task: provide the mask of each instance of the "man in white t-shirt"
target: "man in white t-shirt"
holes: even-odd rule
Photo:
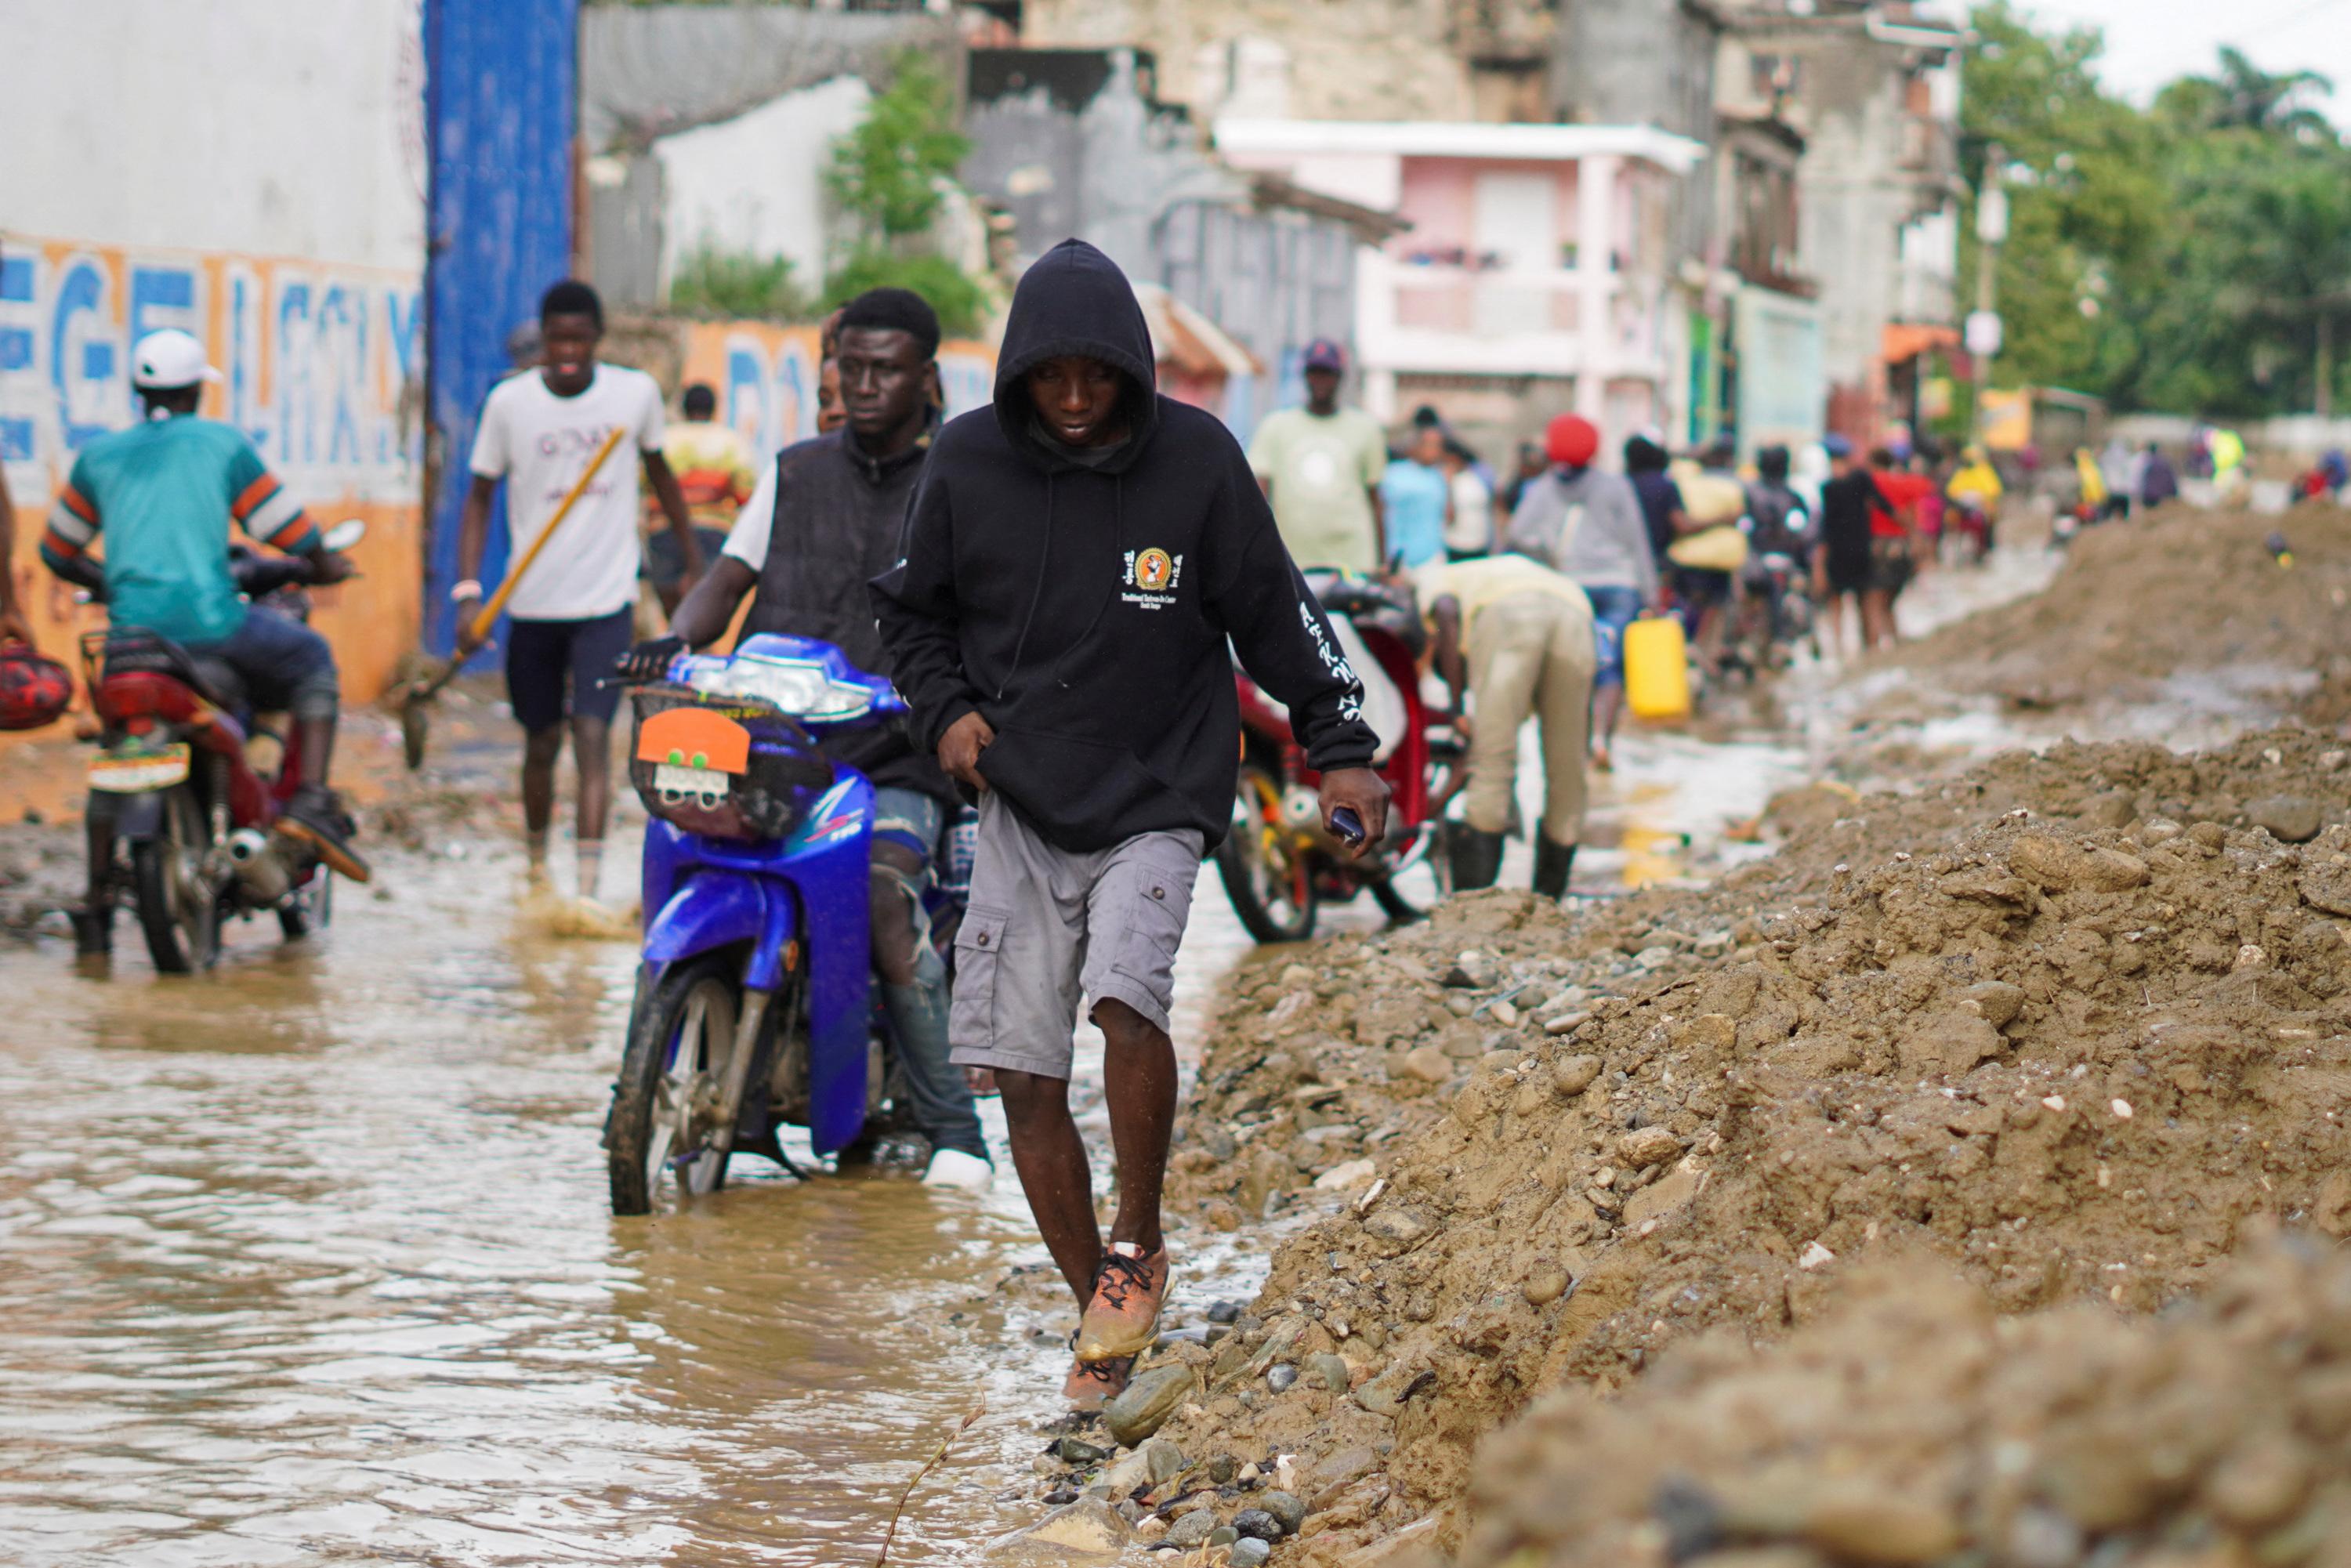
[[[1334,570],[1369,575],[1380,570],[1386,552],[1380,485],[1388,462],[1384,432],[1370,414],[1338,402],[1346,360],[1337,342],[1318,339],[1305,350],[1303,370],[1309,402],[1302,407],[1276,411],[1261,423],[1249,448],[1249,462],[1270,502],[1278,531],[1301,570]]]
[[[522,784],[530,873],[543,877],[558,761],[569,716],[579,780],[577,846],[580,895],[596,897],[610,796],[609,738],[620,687],[600,685],[629,648],[641,560],[637,467],[617,453],[606,461],[510,597],[507,675],[512,711],[527,734]],[[601,301],[588,284],[568,279],[547,290],[540,309],[541,364],[497,385],[486,400],[471,459],[472,483],[460,520],[459,581],[451,592],[460,618],[460,646],[471,651],[465,627],[483,591],[478,579],[496,486],[507,481],[512,559],[520,559],[614,427],[626,429],[684,559],[686,586],[703,570],[701,552],[680,487],[663,455],[664,409],[659,383],[643,371],[597,361],[603,322]]]

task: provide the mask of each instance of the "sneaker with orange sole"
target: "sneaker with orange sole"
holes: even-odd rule
[[[1101,1363],[1138,1354],[1153,1343],[1169,1284],[1169,1256],[1165,1244],[1146,1255],[1135,1242],[1117,1242],[1109,1248],[1097,1278],[1093,1295],[1082,1316],[1075,1343],[1075,1354],[1081,1363]]]
[[[1063,1395],[1073,1411],[1082,1414],[1096,1412],[1127,1387],[1135,1356],[1124,1356],[1099,1362],[1076,1361],[1065,1383]]]

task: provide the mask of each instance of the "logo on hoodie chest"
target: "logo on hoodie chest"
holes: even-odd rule
[[[1137,551],[1127,551],[1123,557],[1123,583],[1128,591],[1121,593],[1121,601],[1155,611],[1176,603],[1185,558],[1155,547]]]

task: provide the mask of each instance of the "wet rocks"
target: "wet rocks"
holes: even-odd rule
[[[1108,1451],[1074,1436],[1063,1436],[1052,1445],[1052,1455],[1066,1465],[1081,1468],[1098,1463],[1108,1457]]]
[[[1555,1092],[1566,1098],[1583,1093],[1598,1077],[1603,1066],[1596,1057],[1579,1054],[1562,1058],[1554,1066],[1552,1071],[1552,1085]]]
[[[1476,1524],[1457,1560],[1467,1568],[1534,1560],[1571,1568],[1616,1568],[1663,1527],[1688,1561],[1900,1565],[1984,1561],[2032,1568],[2077,1568],[2090,1542],[2124,1542],[2095,1561],[2232,1563],[2304,1559],[2351,1523],[2351,1453],[2337,1440],[2351,1420],[2351,1335],[2325,1333],[2351,1300],[2351,1261],[2313,1248],[2265,1243],[2212,1281],[2209,1294],[2151,1320],[2077,1309],[2030,1313],[1995,1323],[1990,1300],[1923,1256],[1886,1261],[1854,1275],[1844,1301],[1776,1347],[1696,1342],[1671,1353],[1672,1370],[1614,1401],[1552,1401],[1483,1450],[1471,1500]],[[1790,1453],[1839,1452],[1835,1468],[1789,1464]],[[2189,1556],[2123,1549],[2196,1542]]]
[[[1530,1304],[1538,1307],[1547,1306],[1566,1293],[1573,1282],[1568,1270],[1554,1260],[1539,1260],[1521,1285],[1521,1292]]]
[[[1316,1177],[1312,1185],[1317,1191],[1345,1192],[1368,1186],[1374,1177],[1376,1167],[1374,1162],[1368,1157],[1342,1162]]]
[[[1060,1509],[1034,1523],[992,1542],[987,1551],[990,1561],[1016,1564],[1050,1564],[1075,1559],[1114,1558],[1127,1547],[1133,1536],[1130,1525],[1107,1502],[1089,1497]]]
[[[1669,1129],[1659,1126],[1648,1126],[1628,1133],[1617,1140],[1616,1148],[1619,1156],[1629,1168],[1639,1170],[1678,1157],[1683,1150],[1681,1141]]]
[[[2017,1017],[2028,998],[2022,987],[2001,981],[1985,981],[1968,987],[1962,993],[1962,1004],[1996,1029],[2004,1029]]]
[[[1308,1357],[1305,1371],[1318,1385],[1331,1393],[1343,1395],[1348,1391],[1351,1380],[1351,1372],[1344,1359],[1333,1354],[1322,1353]]]
[[[1986,1016],[1965,1007],[1938,1013],[1904,1030],[1896,1039],[1896,1049],[1904,1071],[1921,1074],[1964,1075],[1981,1061],[1998,1056],[2005,1044],[1998,1029]]]
[[[1154,1486],[1163,1486],[1181,1474],[1187,1468],[1184,1454],[1178,1445],[1165,1439],[1154,1439],[1144,1444],[1141,1451],[1144,1459],[1148,1479]]]
[[[2111,894],[2145,884],[2150,873],[2145,862],[2117,850],[2095,847],[2046,834],[2027,832],[2018,835],[2008,850],[2010,864],[2020,876],[2048,892],[2062,892],[2077,889]]]
[[[1123,1446],[1136,1446],[1154,1435],[1185,1401],[1197,1391],[1197,1377],[1188,1365],[1159,1365],[1137,1375],[1125,1390],[1104,1405],[1101,1413],[1106,1429]]]
[[[1258,1507],[1274,1518],[1284,1536],[1296,1535],[1301,1528],[1309,1512],[1304,1500],[1291,1493],[1279,1489],[1268,1489],[1255,1495],[1255,1501]]]
[[[1496,973],[1492,958],[1477,949],[1462,951],[1444,977],[1442,984],[1450,988],[1481,989],[1490,988],[1496,982]]]
[[[1402,1064],[1404,1072],[1411,1078],[1430,1084],[1443,1083],[1452,1076],[1454,1065],[1450,1058],[1437,1046],[1430,1044],[1416,1047],[1405,1053]]]
[[[1232,1527],[1239,1537],[1268,1542],[1278,1541],[1283,1533],[1282,1527],[1274,1515],[1261,1508],[1253,1507],[1237,1511],[1232,1521]]]
[[[2247,802],[2244,814],[2252,825],[2264,830],[2283,843],[2304,843],[2316,837],[2323,827],[2324,814],[2320,802],[2299,794],[2273,794]]]
[[[1163,1540],[1164,1544],[1186,1551],[1201,1546],[1219,1525],[1214,1509],[1200,1509],[1179,1516],[1170,1524]]]
[[[1362,1228],[1365,1234],[1400,1250],[1408,1249],[1426,1239],[1434,1230],[1434,1223],[1417,1209],[1406,1205],[1391,1203],[1375,1209],[1362,1221]]]

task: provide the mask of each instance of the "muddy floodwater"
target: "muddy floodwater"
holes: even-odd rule
[[[555,938],[516,904],[519,865],[498,841],[475,837],[428,855],[386,854],[380,897],[347,888],[324,939],[288,948],[261,924],[234,928],[216,973],[159,980],[125,920],[110,975],[78,975],[61,939],[0,950],[0,1561],[11,1564],[834,1564],[870,1562],[904,1483],[940,1438],[978,1404],[987,1411],[914,1498],[893,1561],[963,1563],[1036,1509],[1009,1487],[1028,1475],[1064,1369],[1066,1323],[1008,1170],[988,1198],[931,1197],[901,1170],[794,1182],[759,1159],[738,1163],[737,1185],[687,1211],[619,1221],[609,1216],[598,1134],[634,977],[631,946]],[[1617,775],[1598,781],[1581,893],[1681,874],[1686,855],[1805,769],[1802,715],[1777,712],[1769,728],[1628,737]],[[1209,870],[1180,971],[1185,1043],[1196,1043],[1224,977],[1249,950]],[[1262,1276],[1265,1233],[1191,1237],[1173,1309],[1181,1322]],[[1369,903],[1331,915],[1325,928],[1374,927]],[[1524,880],[1526,850],[1515,845],[1506,875]],[[634,853],[616,842],[613,886]]]

